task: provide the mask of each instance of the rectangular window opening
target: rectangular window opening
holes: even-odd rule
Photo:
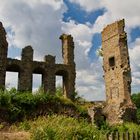
[[[6,72],[6,80],[5,84],[6,82],[5,86],[7,90],[8,88],[8,90],[12,88],[13,88],[17,89],[18,87],[18,72]]]
[[[63,76],[56,76],[56,95],[61,96],[63,95]]]
[[[33,80],[32,85],[32,89],[33,93],[37,92],[42,90],[43,86],[42,88],[42,74],[33,74],[33,78],[32,82]]]
[[[115,57],[111,57],[110,59],[109,57],[109,65],[110,67],[114,67],[115,65]]]

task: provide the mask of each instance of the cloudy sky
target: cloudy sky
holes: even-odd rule
[[[80,95],[84,97],[89,100],[101,100],[105,99],[104,88],[104,82],[102,77],[103,73],[102,68],[102,58],[99,57],[96,52],[101,46],[101,35],[100,33],[104,27],[108,24],[120,19],[125,18],[126,25],[125,29],[128,35],[128,40],[129,50],[132,72],[132,93],[140,91],[140,54],[139,56],[140,48],[140,1],[138,0],[73,0],[7,0],[0,0],[0,20],[3,24],[7,32],[7,37],[9,44],[8,56],[14,58],[20,58],[21,49],[27,45],[31,44],[34,49],[34,60],[43,60],[43,56],[47,54],[56,55],[56,62],[59,63],[62,61],[61,52],[61,43],[58,37],[63,33],[71,34],[74,38],[75,44],[75,57],[77,77],[76,80],[76,89]],[[6,80],[6,84],[8,87],[17,86],[17,74],[7,73]],[[34,74],[34,88],[38,87],[40,83],[40,76]],[[60,78],[56,78],[58,79],[57,83],[59,84]]]

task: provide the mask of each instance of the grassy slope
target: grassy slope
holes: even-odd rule
[[[30,93],[20,93],[15,90],[9,91],[0,91],[0,115],[1,113],[0,120],[1,124],[0,125],[1,132],[0,133],[0,138],[3,140],[7,139],[12,140],[24,140],[28,139],[39,140],[92,140],[99,140],[104,139],[106,133],[114,131],[124,132],[128,131],[131,132],[135,131],[140,131],[140,126],[135,124],[130,123],[128,124],[124,124],[120,126],[110,127],[106,124],[104,124],[99,128],[93,125],[88,121],[86,109],[85,105],[84,108],[78,105],[71,101],[58,96],[49,96],[51,95],[37,93],[35,96]],[[14,123],[10,126],[6,127],[4,121],[6,121]]]
[[[83,117],[88,118],[87,111],[80,106],[75,104],[75,103],[68,99],[64,99],[61,95],[61,97],[57,96],[52,96],[48,94],[41,93],[39,92],[34,95],[30,93],[22,93],[15,91],[17,90],[13,90],[11,91],[0,91],[0,122],[6,122],[11,123],[19,121],[21,121],[26,118],[27,119],[31,119],[40,116],[44,115],[57,114],[64,114],[64,115],[73,117],[78,118]]]
[[[78,120],[74,118],[66,116],[60,115],[50,115],[46,116],[41,116],[39,117],[34,120],[25,120],[19,123],[13,124],[9,129],[8,133],[10,137],[12,136],[16,136],[17,140],[22,140],[23,137],[26,140],[25,138],[33,140],[101,140],[105,139],[105,134],[110,133],[114,131],[118,131],[122,133],[127,131],[131,132],[130,133],[139,131],[140,134],[140,126],[132,123],[125,124],[118,126],[110,127],[106,124],[103,125],[100,129],[83,119],[82,118]],[[14,140],[15,139],[8,139],[10,140]],[[11,132],[11,136],[10,136],[10,132]],[[7,135],[7,133],[4,134]]]

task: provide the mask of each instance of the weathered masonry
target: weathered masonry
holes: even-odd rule
[[[119,124],[120,124],[124,122],[136,122],[136,108],[134,104],[132,103],[131,98],[131,70],[129,62],[129,57],[127,43],[127,36],[125,31],[124,30],[124,20],[120,20],[105,27],[102,32],[102,48],[103,64],[104,76],[106,92],[106,102],[98,103],[97,103],[92,107],[88,109],[88,112],[92,120],[92,122],[97,124],[98,126],[103,121],[107,121],[110,125]]]
[[[134,121],[135,119],[135,111],[136,109],[132,102],[130,97],[131,95],[131,70],[130,66],[128,50],[127,43],[127,36],[125,31],[124,30],[124,20],[120,20],[107,26],[107,27],[103,29],[102,34],[102,41],[103,61],[103,66],[105,83],[106,91],[106,99],[107,99],[105,108],[103,110],[104,115],[105,114],[106,118],[110,124],[121,123],[125,121]]]
[[[64,96],[65,96],[72,99],[74,91],[75,91],[75,80],[76,74],[75,70],[74,53],[74,44],[72,36],[70,35],[63,34],[60,38],[62,41],[62,48],[63,64],[55,64],[55,57],[50,55],[46,55],[44,58],[44,62],[33,61],[33,50],[31,46],[28,46],[22,49],[21,60],[7,58],[8,44],[6,40],[6,33],[1,22],[0,23],[0,87],[3,88],[5,87],[5,81],[6,71],[14,72],[18,72],[18,90],[23,91],[32,91],[32,77],[33,73],[42,75],[42,85],[44,89],[45,92],[48,92],[52,94],[55,94],[55,86],[56,78],[55,80],[56,75],[59,75],[63,77],[63,92]]]

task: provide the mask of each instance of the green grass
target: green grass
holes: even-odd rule
[[[41,116],[33,120],[26,120],[17,124],[11,126],[11,130],[14,131],[25,131],[30,133],[31,137],[32,140],[104,140],[107,133],[111,133],[112,132],[117,131],[122,134],[124,132],[125,132],[129,131],[130,133],[134,132],[138,132],[138,130],[140,134],[140,125],[129,123],[124,124],[111,127],[106,124],[103,125],[100,129],[96,126],[88,122],[84,119],[77,120],[77,119],[71,117],[60,115],[51,115],[46,116]]]
[[[17,126],[13,125],[11,129],[15,131],[26,131],[30,132],[32,140],[95,140],[99,139],[99,132],[96,126],[94,126],[90,124],[86,121],[84,119],[78,120],[71,117],[61,116],[63,115],[56,116],[58,115],[51,115],[53,116],[42,117],[38,117],[36,120],[32,121],[27,121],[27,120],[18,124]]]
[[[81,101],[75,100],[75,102],[68,99],[66,99],[62,96],[59,90],[55,97],[48,94],[49,93],[44,93],[40,91],[34,94],[27,92],[23,93],[19,92],[14,89],[9,90],[11,91],[5,90],[0,90],[0,114],[1,112],[0,120],[4,119],[4,121],[8,121],[12,122],[12,126],[9,128],[13,131],[26,131],[30,133],[32,140],[101,140],[105,139],[106,134],[112,132],[117,131],[121,133],[129,131],[130,133],[140,131],[140,125],[132,123],[127,123],[120,125],[110,126],[104,122],[99,128],[97,126],[93,125],[88,121],[87,116],[87,107],[91,106],[92,104]],[[133,98],[138,108],[139,106],[139,99],[136,97],[139,95],[134,95]],[[0,129],[3,129],[5,127],[2,122],[0,125]],[[139,116],[139,111],[137,111],[137,116]]]
[[[97,130],[98,129],[87,122],[83,120],[78,121],[78,120],[75,119],[70,117],[60,116],[50,116],[50,117],[42,119],[42,118],[37,119],[36,124],[33,124],[35,125],[31,128],[36,128],[31,130],[32,134],[32,136],[33,140],[40,140],[40,136],[42,140],[52,139],[57,140],[63,140],[67,139],[68,140],[77,139],[81,140],[86,139],[84,140],[88,139],[92,140],[97,139],[98,135]],[[37,125],[38,123],[40,127],[37,128],[33,127]]]

